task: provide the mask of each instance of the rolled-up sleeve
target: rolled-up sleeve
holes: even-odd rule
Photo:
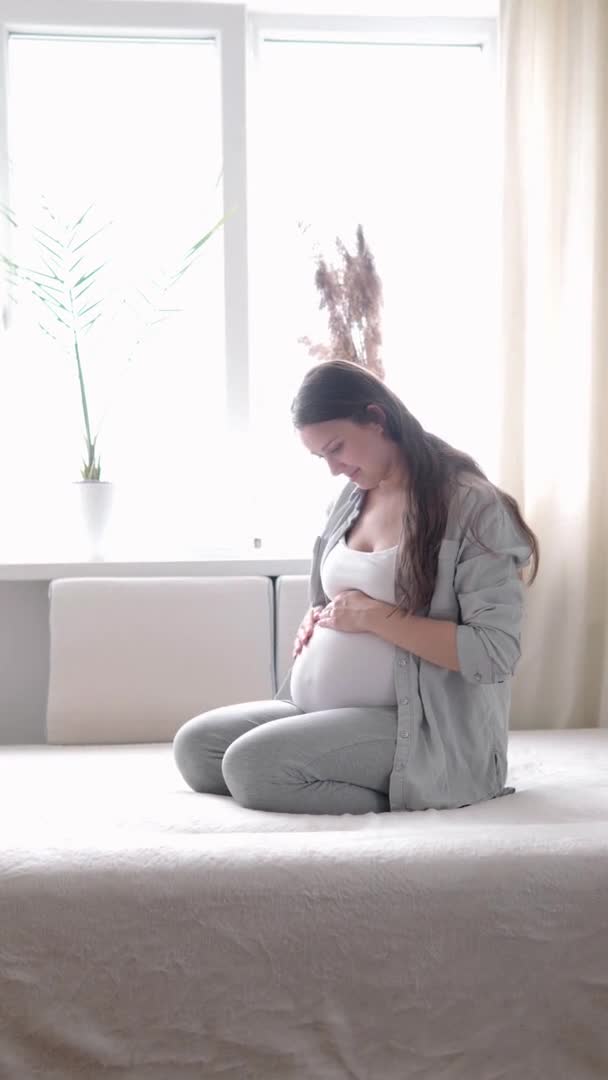
[[[520,639],[523,610],[524,586],[518,573],[528,561],[531,553],[527,538],[521,534],[511,516],[501,503],[496,502],[483,516],[479,537],[495,554],[487,552],[468,533],[461,546],[456,567],[454,583],[460,611],[460,620],[457,630],[457,651],[461,673],[466,680],[473,683],[496,683],[512,676],[520,656]]]

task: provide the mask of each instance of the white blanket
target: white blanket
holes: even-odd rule
[[[509,778],[517,794],[458,810],[341,817],[269,814],[242,809],[229,798],[192,794],[176,772],[168,746],[3,748],[0,752],[0,804],[4,834],[0,856],[0,1077],[10,1080],[96,1080],[103,1077],[166,1080],[568,1080],[606,1080],[608,1062],[608,730],[511,733]]]

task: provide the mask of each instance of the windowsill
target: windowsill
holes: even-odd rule
[[[217,548],[204,551],[176,552],[152,552],[144,557],[127,551],[109,551],[101,558],[92,558],[82,551],[66,552],[37,552],[19,553],[0,550],[0,581],[26,581],[37,580],[48,581],[58,577],[103,576],[231,576],[248,575],[277,576],[283,574],[308,574],[310,570],[310,554],[258,549],[239,549]]]

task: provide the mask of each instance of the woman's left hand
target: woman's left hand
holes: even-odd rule
[[[317,622],[317,626],[348,632],[368,632],[372,630],[373,618],[384,605],[382,601],[377,601],[359,590],[351,589],[340,593],[323,609]]]

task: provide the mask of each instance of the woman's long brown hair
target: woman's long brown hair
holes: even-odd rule
[[[402,597],[397,606],[411,612],[425,608],[430,603],[435,586],[439,548],[446,530],[450,501],[459,476],[464,473],[477,477],[495,491],[530,546],[532,568],[529,584],[536,578],[539,562],[539,546],[537,538],[523,518],[516,500],[489,481],[475,460],[424,429],[399,398],[374,374],[360,365],[348,361],[332,360],[316,365],[306,375],[291,406],[292,420],[296,428],[330,420],[347,419],[359,424],[372,423],[372,416],[367,411],[369,405],[379,405],[386,417],[385,435],[400,446],[409,476],[408,500],[404,515],[399,549],[397,578]],[[477,535],[480,517],[484,508],[482,504],[468,524],[474,538],[484,550],[490,551]]]

